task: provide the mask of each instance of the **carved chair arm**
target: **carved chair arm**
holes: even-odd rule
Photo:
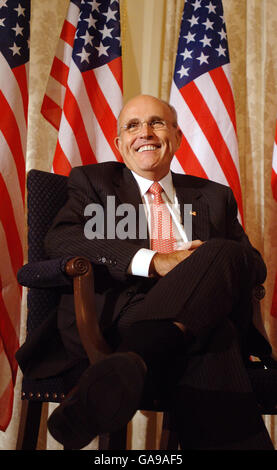
[[[253,290],[253,299],[258,302],[262,300],[265,296],[265,289],[263,285],[257,285]]]
[[[25,265],[18,271],[17,278],[19,283],[25,287],[39,289],[63,287],[67,288],[73,285],[74,299],[77,325],[81,341],[91,363],[94,363],[101,355],[110,353],[110,348],[103,337],[99,327],[95,303],[93,270],[90,261],[82,257],[68,257],[32,262]]]
[[[75,257],[68,261],[65,267],[65,271],[69,277],[73,278],[74,298],[76,318],[77,325],[80,337],[85,350],[91,363],[92,364],[103,355],[109,354],[111,349],[106,342],[100,330],[97,316],[94,292],[94,279],[92,266],[89,260],[82,257]]]

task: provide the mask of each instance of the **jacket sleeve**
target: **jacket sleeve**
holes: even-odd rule
[[[113,278],[120,280],[125,280],[127,276],[127,270],[131,260],[140,247],[129,240],[109,239],[105,234],[105,228],[99,230],[96,238],[91,239],[86,236],[85,231],[85,227],[91,216],[85,215],[85,210],[88,204],[95,203],[104,212],[103,203],[100,196],[95,190],[92,183],[80,166],[72,169],[68,183],[68,198],[66,203],[58,213],[52,225],[45,238],[45,250],[47,255],[51,258],[63,256],[83,256],[89,259],[93,264],[104,266],[108,269]]]
[[[245,248],[247,255],[251,261],[253,268],[252,276],[254,285],[260,284],[264,282],[266,278],[267,272],[266,266],[259,251],[253,247],[250,241],[238,219],[237,215],[238,213],[236,200],[235,199],[232,190],[228,187],[228,196],[227,223],[227,234],[228,238],[239,241]]]

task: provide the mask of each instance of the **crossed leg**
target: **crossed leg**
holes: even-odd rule
[[[165,277],[159,280],[151,290],[126,309],[119,322],[119,330],[123,339],[123,348],[128,347],[143,357],[156,383],[156,389],[165,388],[172,396],[179,433],[183,448],[272,449],[272,445],[260,414],[241,356],[239,344],[251,319],[251,309],[249,303],[252,286],[252,260],[238,242],[224,240],[212,240],[203,245]],[[175,326],[176,322],[184,326],[184,336]]]

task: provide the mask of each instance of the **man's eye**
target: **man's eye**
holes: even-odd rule
[[[139,126],[138,122],[132,122],[128,124],[127,123],[127,128],[128,130],[133,129],[139,128],[137,127]]]
[[[156,120],[151,121],[151,127],[160,127],[164,126],[164,121],[156,119]]]

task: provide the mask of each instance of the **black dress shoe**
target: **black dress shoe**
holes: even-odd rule
[[[67,449],[81,449],[90,443],[97,435],[118,430],[130,421],[138,408],[143,390],[146,371],[146,366],[143,360],[135,353],[130,352],[126,353],[114,353],[96,364],[89,367],[82,376],[76,388],[72,390],[60,405],[54,411],[48,419],[48,428],[52,436]]]

